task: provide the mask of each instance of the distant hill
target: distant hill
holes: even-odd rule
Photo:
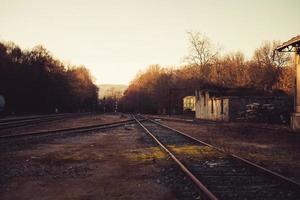
[[[127,85],[117,84],[100,84],[99,86],[98,84],[99,92],[99,98],[102,98],[106,96],[113,96],[111,95],[117,93],[119,94],[123,94],[123,93],[127,88],[128,86]]]

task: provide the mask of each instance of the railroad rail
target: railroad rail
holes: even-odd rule
[[[19,118],[5,119],[1,119],[0,122],[0,130],[18,127],[32,125],[37,123],[50,121],[62,119],[70,117],[74,117],[84,115],[86,115],[86,113],[75,114],[73,113],[68,113],[66,114],[61,114],[49,115],[30,117]]]
[[[152,119],[159,119],[163,121],[169,121],[185,123],[195,124],[199,125],[203,124],[207,125],[214,126],[217,124],[222,124],[222,126],[226,127],[231,126],[227,123],[229,122],[224,122],[208,120],[200,119],[188,119],[172,117],[153,116],[149,115],[149,118]],[[290,133],[292,133],[292,129],[291,131],[288,127],[276,128],[271,127],[259,126],[251,125],[247,124],[248,129],[249,128],[256,129],[262,129],[272,131],[284,131]]]
[[[235,155],[226,153],[220,149],[193,137],[183,132],[177,130],[153,120],[141,121],[135,117],[136,122],[143,128],[164,151],[166,151],[182,170],[195,184],[200,190],[205,198],[210,199],[270,199],[274,200],[279,199],[299,199],[300,195],[300,184],[290,179]]]
[[[108,123],[103,123],[94,125],[77,127],[75,128],[69,128],[53,130],[37,132],[33,132],[20,134],[0,135],[0,143],[5,142],[9,140],[22,139],[26,139],[31,137],[48,136],[61,135],[80,133],[92,131],[116,127],[132,123],[135,123],[134,119],[130,119],[128,120],[124,120],[116,122]]]
[[[43,118],[52,116],[56,116],[68,114],[72,114],[70,113],[61,113],[59,114],[45,114],[37,115],[21,116],[12,116],[8,117],[0,118],[0,123],[7,122],[19,121],[33,119]]]

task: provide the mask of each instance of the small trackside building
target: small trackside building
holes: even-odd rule
[[[223,89],[219,90],[209,89],[204,89],[196,90],[195,93],[196,102],[195,103],[195,116],[197,119],[217,121],[222,121],[227,122],[236,120],[240,117],[240,113],[246,110],[248,105],[253,103],[264,104],[275,103],[278,105],[283,105],[287,100],[286,98],[276,97],[264,94],[263,92],[250,89],[247,88],[243,89]]]

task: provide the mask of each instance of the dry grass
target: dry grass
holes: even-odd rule
[[[159,160],[164,159],[168,156],[158,147],[149,147],[151,148],[146,148],[136,149],[128,151],[123,154],[125,156],[130,160],[135,161],[145,162],[146,161],[151,161],[159,159]]]

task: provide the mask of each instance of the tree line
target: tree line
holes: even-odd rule
[[[256,49],[251,59],[246,59],[242,52],[222,54],[220,48],[213,45],[209,38],[197,32],[188,32],[189,40],[189,54],[184,58],[185,64],[180,67],[163,67],[159,65],[151,65],[144,71],[137,74],[134,80],[132,80],[128,88],[121,99],[121,107],[124,111],[131,112],[154,113],[165,113],[174,112],[171,110],[182,110],[182,97],[189,95],[194,95],[195,89],[208,88],[251,88],[275,95],[279,95],[283,94],[292,95],[292,87],[295,74],[291,57],[288,53],[280,53],[273,50],[281,43],[278,41],[269,41],[263,42],[261,46]]]
[[[9,113],[49,113],[57,111],[64,112],[91,111],[97,104],[98,94],[98,87],[93,83],[93,79],[88,69],[84,66],[78,66],[66,64],[55,58],[47,49],[42,46],[37,46],[28,50],[24,50],[12,42],[0,42],[0,93],[5,99],[6,104],[4,112]]]

